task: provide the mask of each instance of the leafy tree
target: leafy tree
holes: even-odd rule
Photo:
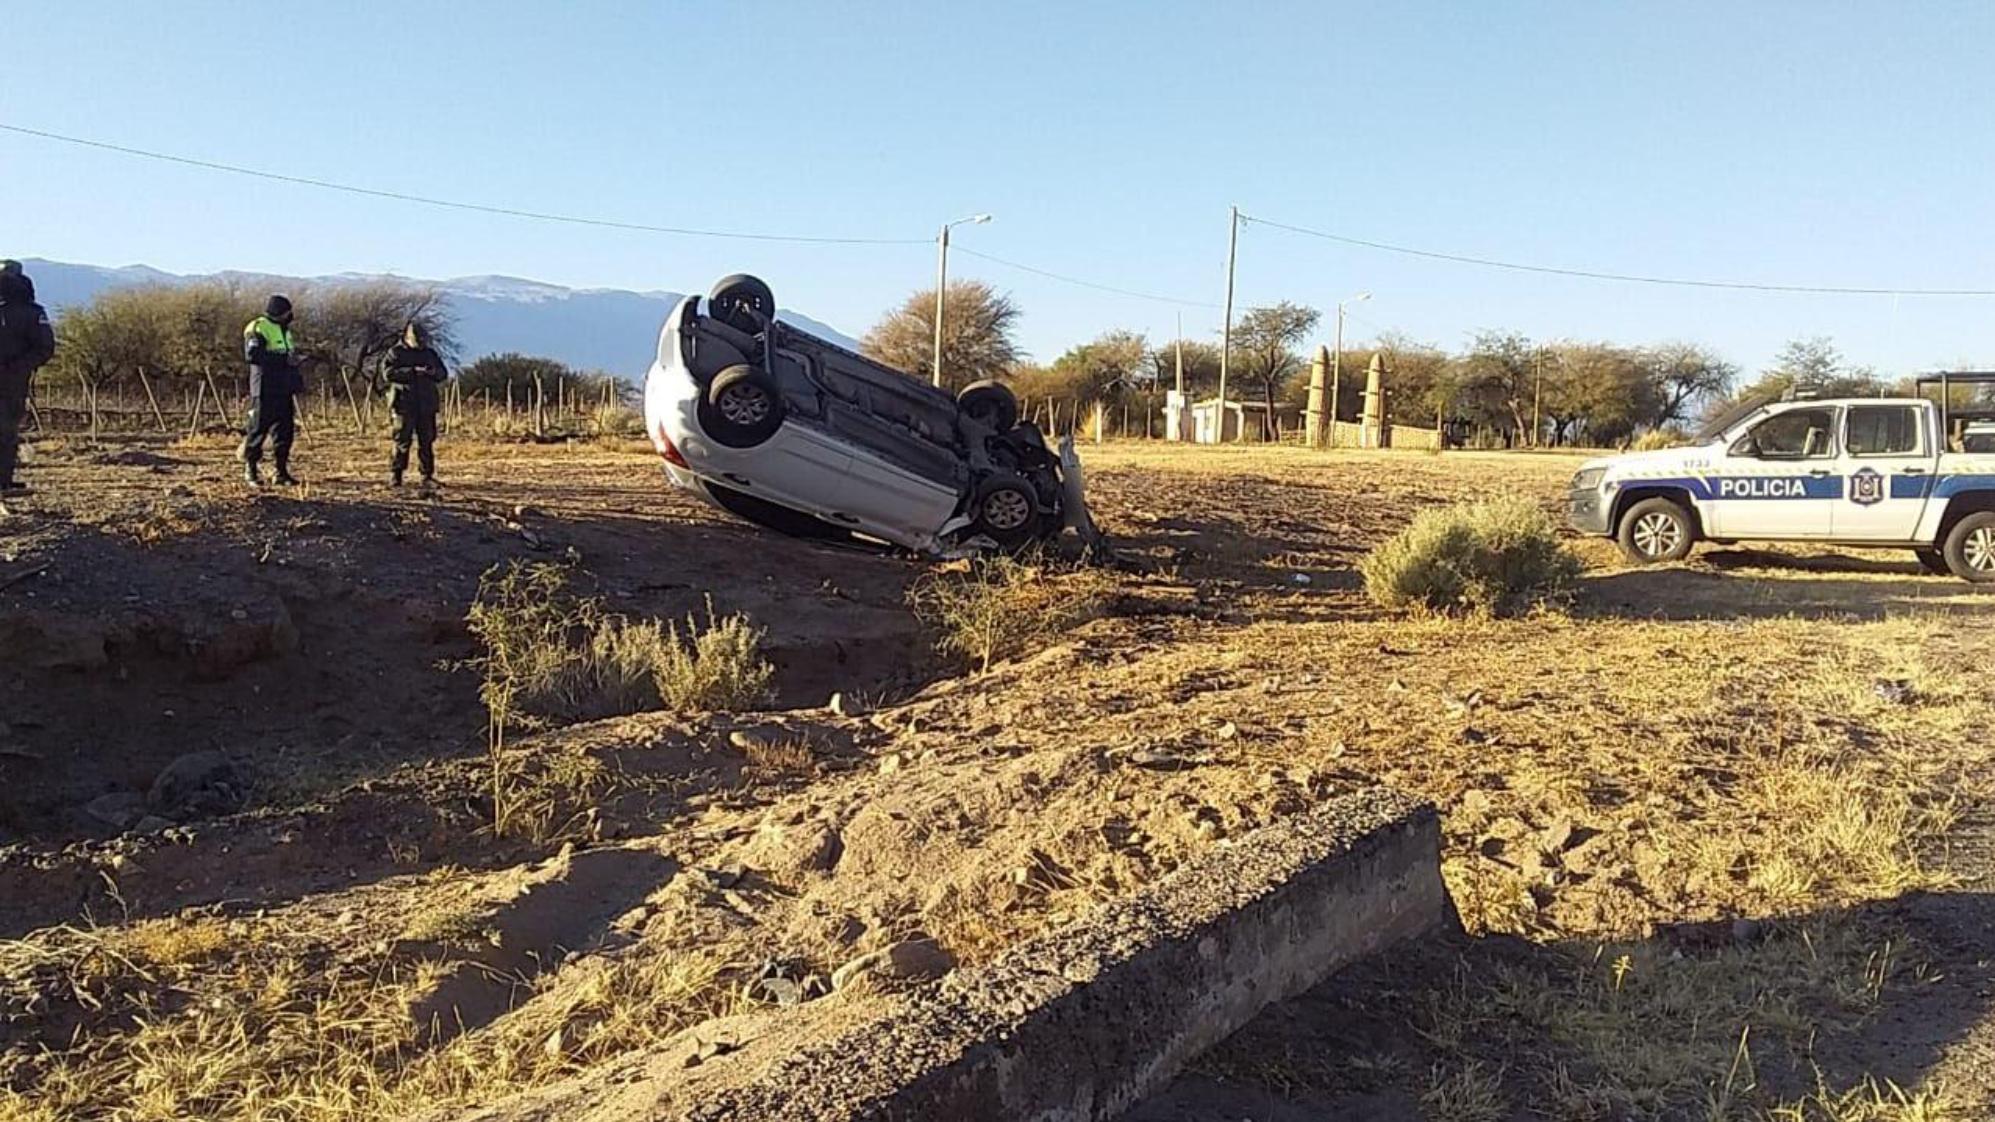
[[[1875,396],[1884,390],[1884,384],[1870,368],[1850,365],[1827,336],[1791,340],[1776,357],[1774,362],[1746,392],[1780,395],[1789,390],[1807,391],[1819,397]]]
[[[484,356],[460,368],[457,373],[461,392],[468,396],[486,392],[492,402],[503,402],[510,399],[521,404],[531,403],[537,385],[546,400],[554,400],[561,390],[585,387],[588,380],[583,374],[556,360],[510,352]]]
[[[1247,310],[1233,327],[1232,342],[1243,381],[1259,385],[1267,409],[1264,421],[1268,440],[1274,437],[1276,399],[1279,385],[1297,370],[1302,360],[1295,351],[1320,321],[1320,313],[1312,308],[1284,301],[1277,304]]]
[[[1181,346],[1185,391],[1189,398],[1197,399],[1211,394],[1216,388],[1220,366],[1220,346],[1203,341],[1190,339],[1161,344],[1149,353],[1154,383],[1161,389],[1176,388],[1177,366]]]
[[[962,280],[949,282],[943,326],[942,367],[946,387],[955,390],[975,381],[1002,377],[1022,355],[1012,335],[1021,312],[1014,302],[980,280]],[[877,323],[862,340],[862,349],[868,357],[925,381],[930,377],[934,356],[935,289],[917,291]]]
[[[1456,394],[1458,405],[1467,409],[1472,420],[1521,435],[1529,431],[1533,397],[1537,390],[1541,357],[1538,349],[1522,334],[1486,331],[1477,334],[1459,361]]]
[[[1646,349],[1641,355],[1657,400],[1656,413],[1649,423],[1658,428],[1687,420],[1700,404],[1728,397],[1738,373],[1737,368],[1708,349],[1692,343],[1674,342]]]
[[[1054,362],[1052,370],[1056,380],[1066,385],[1074,396],[1090,401],[1117,400],[1140,383],[1147,388],[1154,377],[1148,344],[1141,334],[1124,330],[1108,331],[1092,341],[1071,348]]]
[[[1655,426],[1662,407],[1661,392],[1641,352],[1612,344],[1560,342],[1545,348],[1539,357],[1544,374],[1540,411],[1550,425],[1550,441],[1558,445],[1582,440],[1599,446],[1627,441],[1639,428]]]

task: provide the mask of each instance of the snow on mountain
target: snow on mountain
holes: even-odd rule
[[[523,278],[489,275],[432,282],[448,295],[464,358],[509,351],[549,357],[579,368],[603,370],[633,379],[643,376],[655,354],[658,332],[668,312],[683,297],[675,292],[569,288]],[[30,259],[22,263],[35,282],[40,300],[53,311],[84,303],[109,288],[219,280],[276,291],[312,284],[357,283],[384,278],[353,272],[305,279],[232,271],[202,276],[180,276],[141,265],[106,267]],[[858,344],[841,331],[785,308],[779,317],[805,330],[854,350]],[[300,308],[300,323],[309,331],[309,305]]]

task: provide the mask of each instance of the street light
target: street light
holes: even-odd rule
[[[1335,346],[1333,352],[1332,377],[1332,389],[1329,408],[1331,422],[1329,442],[1333,448],[1337,443],[1337,430],[1341,369],[1342,338],[1346,303],[1361,303],[1369,300],[1372,294],[1367,290],[1348,297],[1336,304]]]
[[[938,277],[936,289],[936,303],[934,319],[934,343],[932,377],[933,385],[939,389],[942,385],[942,356],[947,264],[951,227],[966,224],[988,224],[993,218],[988,213],[974,215],[944,224],[941,228],[938,237]]]

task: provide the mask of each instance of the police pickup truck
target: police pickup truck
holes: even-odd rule
[[[1688,446],[1587,460],[1570,482],[1569,521],[1582,533],[1616,538],[1630,561],[1643,564],[1681,560],[1699,539],[1725,545],[1738,540],[1793,540],[1912,550],[1926,569],[1976,582],[1995,582],[1995,445],[1985,439],[1995,408],[1958,405],[1956,398],[1979,396],[1995,385],[1995,371],[1921,376],[1918,397],[1893,399],[1799,400],[1747,399],[1713,419]],[[1934,385],[1941,389],[1937,402],[1924,395]]]

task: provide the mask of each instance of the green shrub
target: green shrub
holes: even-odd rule
[[[1489,615],[1509,613],[1534,605],[1569,583],[1580,571],[1580,561],[1560,542],[1551,519],[1537,506],[1522,499],[1505,499],[1422,511],[1404,531],[1375,549],[1360,566],[1368,593],[1377,604],[1389,608],[1420,607],[1436,611]]]

